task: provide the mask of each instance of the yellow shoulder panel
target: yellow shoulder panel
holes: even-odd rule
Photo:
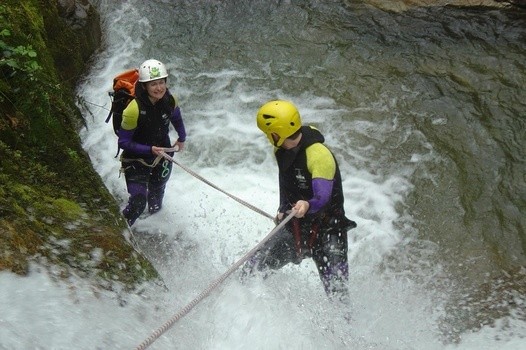
[[[320,143],[316,143],[306,148],[307,166],[309,171],[312,175],[312,178],[321,178],[329,180],[333,180],[335,175],[336,169],[336,164],[334,158],[331,153],[327,147]]]
[[[136,128],[137,126],[138,119],[139,115],[139,109],[137,101],[134,98],[128,105],[124,110],[123,112],[122,119],[121,128],[125,130],[132,130]]]

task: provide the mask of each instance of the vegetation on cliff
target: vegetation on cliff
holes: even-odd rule
[[[83,119],[74,103],[74,86],[86,68],[86,63],[100,44],[100,31],[97,14],[91,6],[83,26],[73,26],[62,16],[56,0],[4,0],[0,6],[0,45],[2,55],[0,61],[0,206],[0,270],[10,270],[19,274],[27,274],[32,261],[48,267],[61,277],[66,277],[71,273],[87,277],[94,277],[103,285],[110,286],[112,281],[120,281],[130,288],[145,280],[157,278],[157,273],[147,260],[128,243],[123,236],[126,225],[114,200],[93,168],[88,156],[81,147],[78,131]]]

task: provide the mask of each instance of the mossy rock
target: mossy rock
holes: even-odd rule
[[[90,9],[84,27],[72,27],[68,20],[60,17],[57,1],[47,0],[5,0],[0,6],[0,22],[11,34],[0,38],[7,50],[19,47],[31,48],[37,55],[14,57],[20,60],[18,67],[0,65],[0,243],[2,250],[0,257],[0,270],[9,270],[22,275],[28,273],[31,263],[35,262],[61,272],[65,278],[71,273],[97,280],[100,285],[110,288],[115,281],[132,288],[145,281],[159,279],[158,274],[146,258],[137,252],[122,234],[128,229],[117,204],[94,169],[86,152],[82,149],[78,131],[83,122],[74,102],[74,87],[86,68],[86,63],[100,43],[100,28],[95,10]],[[24,67],[37,67],[40,69],[24,69]]]

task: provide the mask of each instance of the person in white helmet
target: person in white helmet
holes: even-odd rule
[[[150,213],[155,213],[161,209],[166,185],[172,171],[172,162],[162,157],[161,152],[174,147],[176,151],[183,151],[186,138],[186,133],[181,111],[175,96],[170,93],[167,87],[168,71],[163,63],[154,59],[148,59],[139,66],[139,78],[135,88],[135,99],[131,101],[123,112],[121,127],[118,133],[118,145],[123,151],[121,156],[122,170],[125,176],[129,197],[127,205],[123,211],[123,215],[131,227],[147,206]],[[174,127],[178,135],[178,139],[172,144],[169,136],[170,124]],[[166,152],[173,157],[173,152]]]

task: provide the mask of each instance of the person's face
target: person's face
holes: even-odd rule
[[[286,138],[283,142],[280,147],[287,150],[292,149],[298,145],[301,139],[302,134],[301,133],[295,138]],[[272,133],[272,136],[275,143],[277,143],[279,140],[279,135]]]
[[[155,80],[147,82],[146,83],[146,90],[148,94],[153,101],[157,101],[163,97],[166,91],[166,83],[165,79],[157,79],[159,80]]]

